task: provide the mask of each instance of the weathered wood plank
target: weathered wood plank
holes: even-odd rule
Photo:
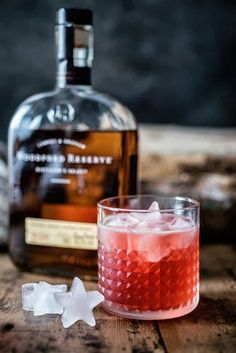
[[[165,352],[161,341],[157,334],[155,323],[151,322],[145,322],[134,320],[134,321],[117,318],[110,321],[109,326],[106,321],[102,320],[101,325],[101,334],[110,349],[106,352],[116,353],[118,352],[147,353],[160,353]]]
[[[198,199],[201,203],[201,227],[205,235],[203,240],[210,242],[234,241],[235,235],[234,231],[236,224],[236,129],[183,127],[173,126],[144,125],[140,128],[140,138],[141,146],[140,150],[142,191],[144,193],[155,193],[169,196],[172,195],[184,195]]]
[[[191,314],[185,317],[173,320],[159,322],[160,331],[168,353],[186,353],[184,352],[199,353],[225,353],[234,353],[236,348],[236,285],[234,269],[236,269],[236,253],[233,246],[219,245],[213,245],[209,246],[204,246],[201,250],[201,296],[200,303],[196,310]]]
[[[59,316],[53,315],[38,317],[34,317],[32,313],[23,311],[21,307],[21,284],[29,282],[36,282],[43,280],[53,283],[65,283],[70,284],[67,279],[50,277],[26,273],[21,273],[14,269],[7,256],[0,256],[0,300],[1,304],[0,309],[0,353],[7,353],[11,352],[20,353],[57,352],[59,353],[69,352],[86,352],[117,353],[121,352],[128,353],[136,353],[146,352],[163,353],[164,349],[156,329],[155,323],[132,321],[114,317],[97,308],[95,312],[97,323],[95,329],[81,322],[79,322],[68,329],[63,329]],[[86,283],[86,287],[90,290],[96,288],[96,283]]]
[[[34,317],[31,312],[26,312],[21,309],[21,298],[20,289],[22,283],[45,280],[51,283],[70,283],[63,278],[56,278],[19,272],[15,270],[6,256],[0,256],[0,352],[3,353],[66,352],[82,351],[87,352],[116,353],[123,352],[127,353],[176,352],[210,353],[225,352],[230,353],[235,351],[236,341],[236,286],[235,277],[236,259],[234,247],[228,245],[208,245],[201,248],[201,267],[202,271],[201,286],[201,300],[197,309],[191,314],[185,317],[173,320],[154,322],[148,322],[134,321],[117,318],[104,312],[98,308],[95,312],[97,323],[96,327],[92,328],[80,322],[66,330],[62,327],[59,316],[54,315],[38,317]],[[87,289],[95,289],[96,283],[86,283]]]

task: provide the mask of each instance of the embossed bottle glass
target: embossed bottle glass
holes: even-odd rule
[[[107,96],[97,92],[91,86],[91,67],[93,55],[93,37],[92,14],[90,10],[68,9],[60,9],[57,13],[56,33],[57,51],[57,85],[54,91],[33,96],[22,103],[17,110],[10,124],[9,133],[10,199],[10,254],[15,264],[23,270],[36,270],[59,274],[74,273],[84,277],[92,278],[96,276],[97,250],[96,202],[107,196],[135,193],[137,184],[137,127],[134,117],[124,106]]]

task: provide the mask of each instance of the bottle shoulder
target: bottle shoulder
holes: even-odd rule
[[[59,126],[81,130],[95,129],[104,130],[136,130],[137,126],[135,118],[128,108],[113,98],[106,94],[97,91],[89,87],[83,89],[71,87],[52,90],[48,92],[36,94],[28,98],[20,104],[14,115],[9,128],[45,129],[59,127]]]

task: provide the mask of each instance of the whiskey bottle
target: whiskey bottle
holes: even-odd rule
[[[137,127],[134,117],[127,108],[108,96],[97,92],[91,87],[91,71],[93,55],[93,20],[91,11],[71,8],[67,9],[61,8],[56,13],[57,83],[54,91],[32,96],[23,102],[16,111],[10,124],[9,133],[10,213],[10,238],[9,249],[12,260],[20,269],[67,275],[76,274],[84,278],[95,278],[97,258],[97,217],[96,204],[98,200],[109,196],[136,193],[137,179]]]

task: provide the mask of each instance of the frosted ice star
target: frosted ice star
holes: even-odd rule
[[[82,281],[76,276],[73,280],[71,288],[69,292],[63,293],[54,293],[54,297],[56,302],[63,307],[62,322],[64,328],[67,328],[79,320],[82,320],[91,326],[95,326],[95,320],[92,309],[99,304],[104,300],[104,296],[97,291],[90,291],[86,292],[85,288]]]
[[[36,283],[27,283],[22,285],[22,305],[24,310],[30,311],[34,311],[35,294],[35,290],[38,284]]]
[[[42,281],[43,282],[39,282],[35,291],[34,316],[35,315],[36,316],[48,314],[62,314],[63,310],[63,308],[56,302],[53,294],[56,293],[62,293],[67,291],[67,285],[63,284],[64,285],[52,285]]]
[[[67,285],[64,284],[60,285],[52,285],[46,282],[42,282],[36,283],[27,283],[22,285],[22,304],[24,310],[33,311],[35,316],[47,314],[62,314],[63,310],[61,306],[56,303],[54,298],[53,293],[58,292],[67,292]]]

